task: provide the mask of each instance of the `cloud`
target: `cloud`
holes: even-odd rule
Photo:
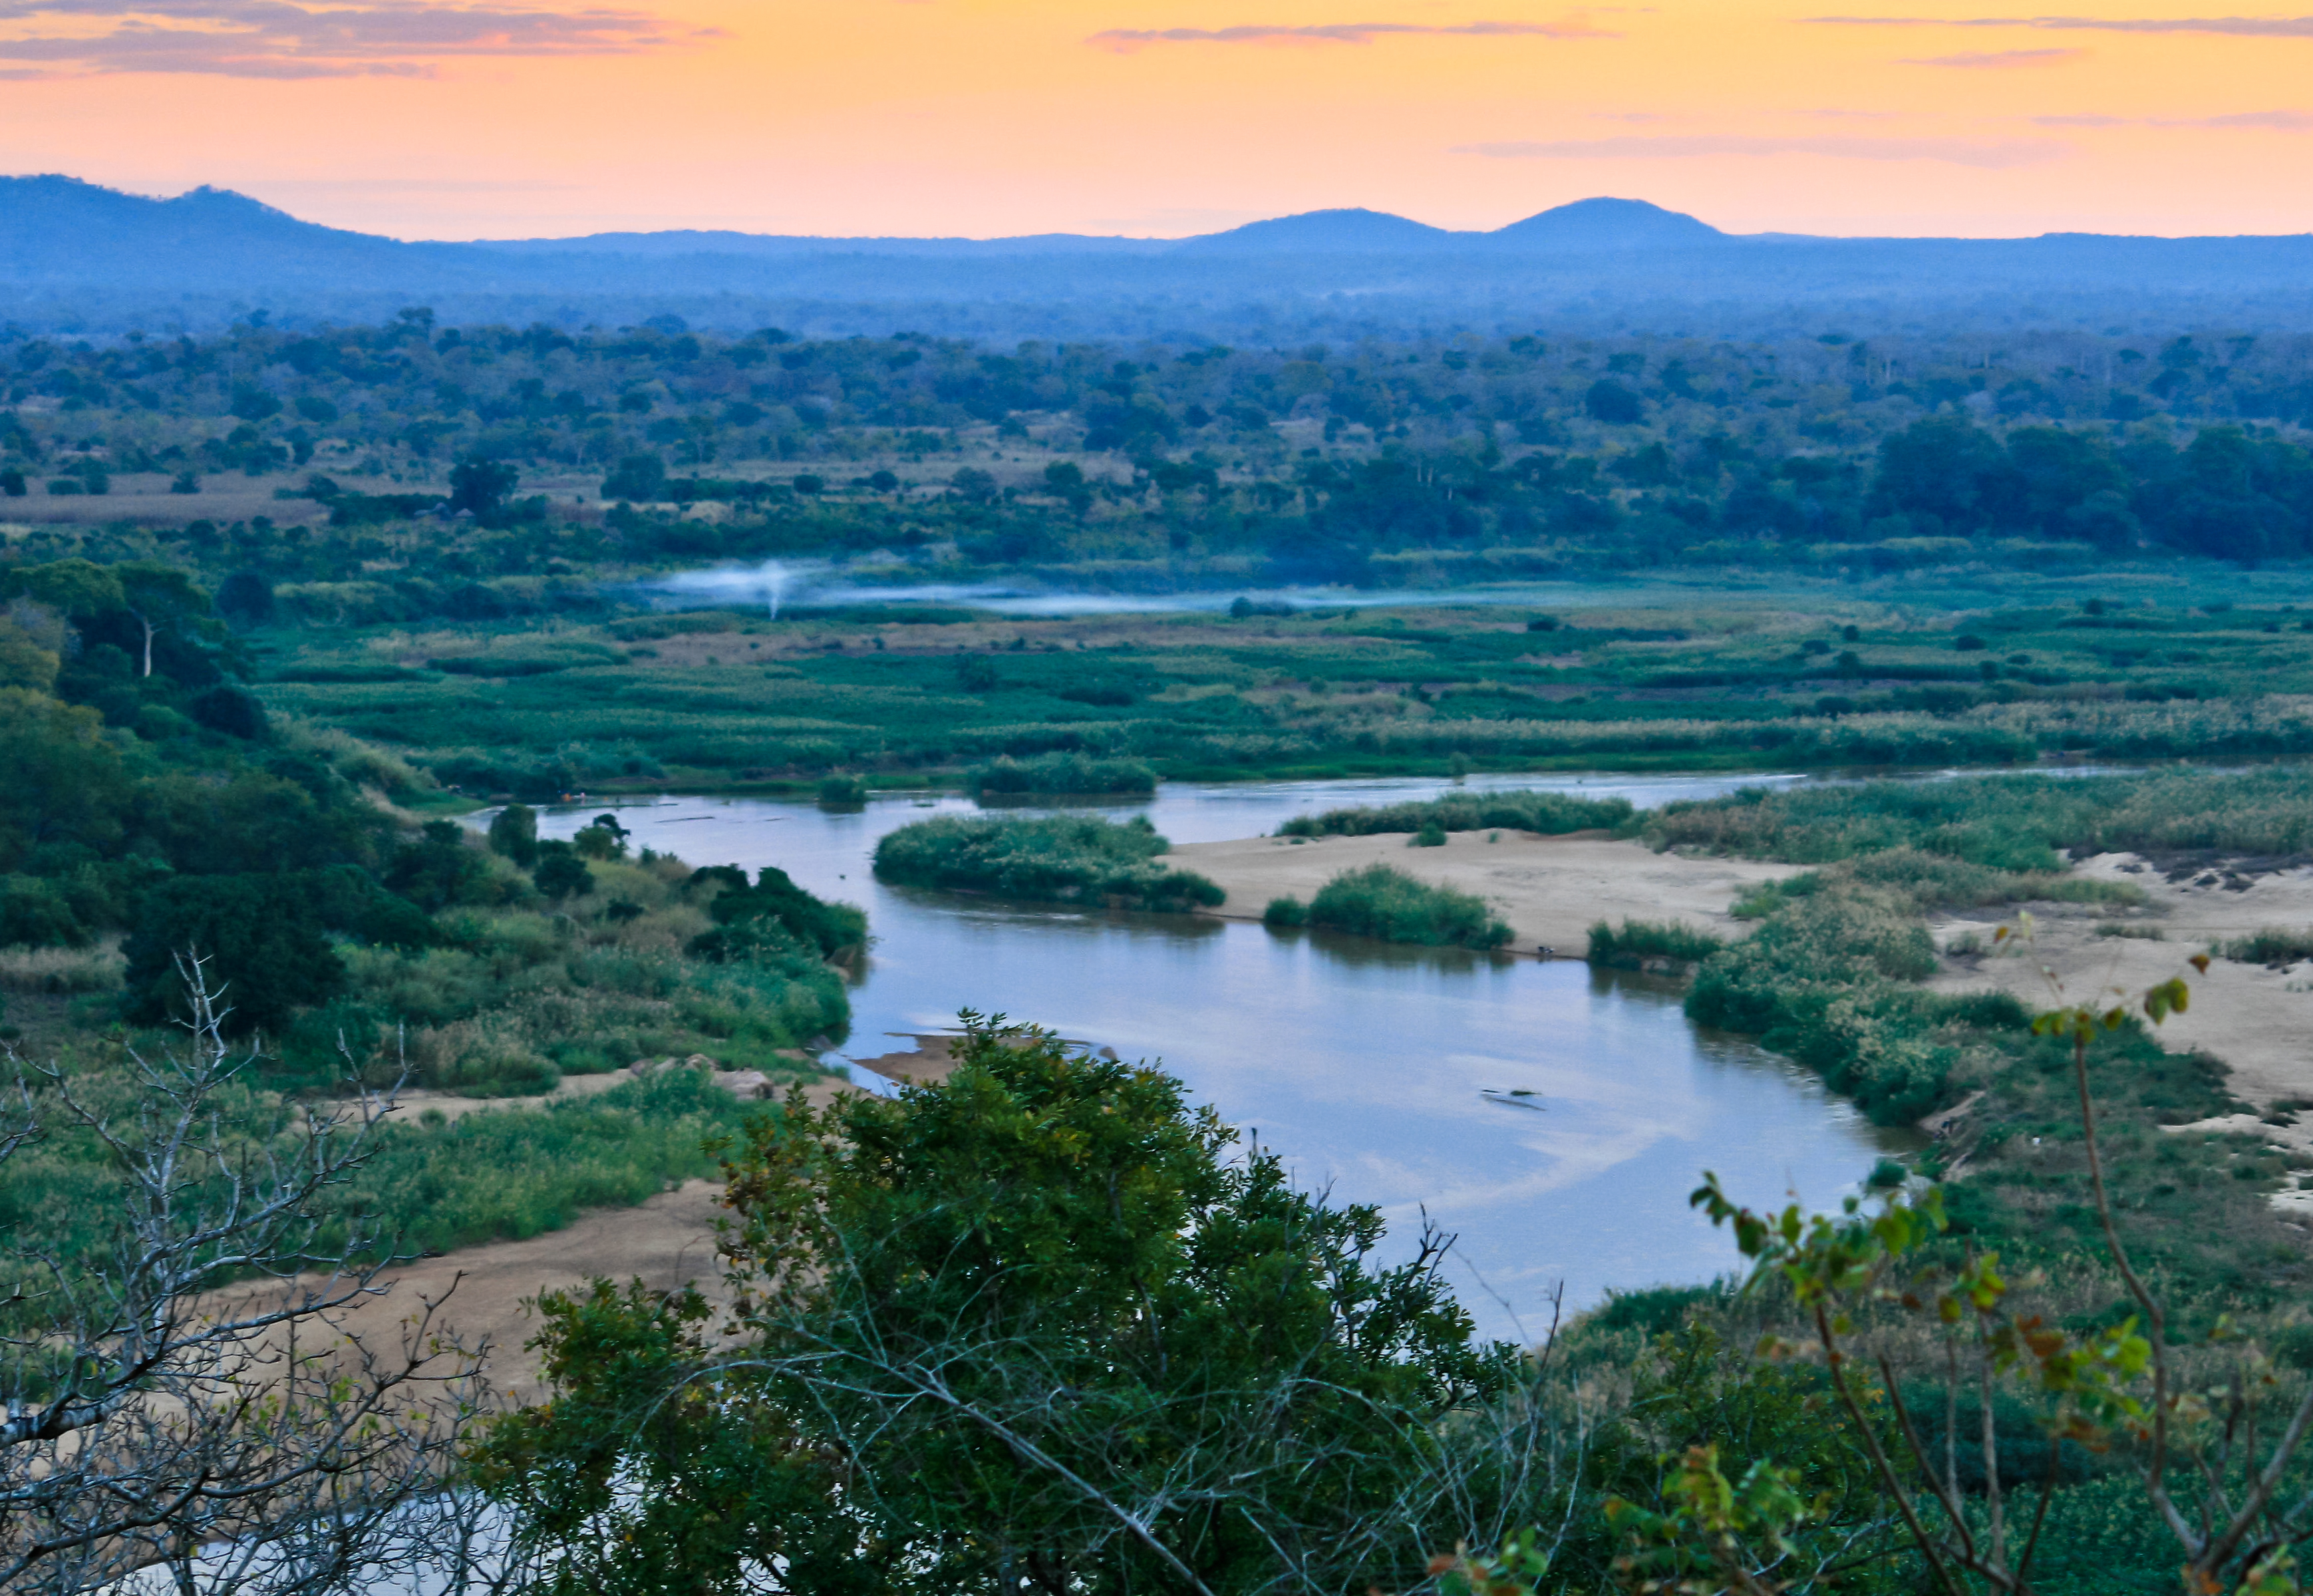
[[[1983,168],[2010,168],[2050,160],[2064,153],[2065,145],[2045,140],[1979,141],[1929,138],[1790,137],[1729,136],[1630,136],[1590,140],[1501,142],[1455,146],[1453,152],[1503,158],[1584,159],[1667,159],[1727,155],[1762,156],[1797,154],[1874,161],[1936,161]]]
[[[2293,131],[2313,131],[2313,113],[2288,110],[2270,110],[2194,118],[2130,118],[2089,114],[2042,116],[2030,119],[2036,126],[2084,128],[2146,127],[2170,128],[2250,129]]]
[[[679,31],[646,13],[608,7],[553,11],[506,5],[439,4],[433,0],[0,0],[0,60],[39,64],[41,76],[171,72],[286,80],[327,77],[431,75],[441,60],[463,57],[556,57],[633,53],[720,35],[717,31]]]
[[[2158,34],[2202,33],[2249,37],[2313,38],[2313,17],[2268,18],[2131,19],[2065,16],[1948,19],[1912,17],[1870,17],[1835,15],[1801,19],[1808,23],[1842,26],[2010,28],[2095,31]]]
[[[1248,43],[1275,45],[1367,44],[1381,38],[1400,36],[1455,37],[1536,37],[1554,39],[1597,39],[1620,37],[1579,21],[1549,23],[1482,21],[1457,24],[1379,22],[1319,24],[1244,24],[1215,29],[1110,30],[1089,36],[1085,43],[1120,54],[1130,54],[1154,45],[1174,43]]]
[[[2003,68],[2054,65],[2060,62],[2085,57],[2090,52],[2078,48],[2048,48],[1984,52],[1964,52],[1933,57],[1904,59],[1899,64],[1952,68]]]

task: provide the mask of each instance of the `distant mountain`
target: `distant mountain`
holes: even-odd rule
[[[281,322],[374,322],[406,305],[430,305],[444,323],[619,327],[673,316],[706,329],[781,328],[814,338],[910,330],[985,339],[1145,337],[1164,340],[1388,337],[1447,327],[1649,326],[1674,337],[1836,331],[1860,337],[1930,320],[1976,326],[2221,323],[2243,331],[2313,331],[2313,236],[2153,239],[2075,234],[2001,240],[1737,236],[1641,200],[1598,197],[1557,207],[1491,233],[1450,231],[1365,208],[1316,210],[1179,241],[1050,234],[1003,239],[801,237],[691,230],[471,242],[407,242],[313,225],[242,195],[208,187],[162,200],[49,175],[0,179],[0,329],[98,334],[207,328],[261,309]]]
[[[819,254],[863,254],[930,257],[1162,253],[1176,247],[1176,241],[1064,234],[1022,235],[982,240],[955,237],[920,238],[756,234],[726,230],[673,230],[649,233],[619,232],[570,237],[480,242],[467,247],[522,255],[614,255],[662,260],[694,255],[757,259]]]
[[[1479,235],[1450,232],[1390,214],[1362,208],[1338,208],[1310,212],[1252,223],[1230,230],[1179,241],[1171,252],[1186,255],[1310,253],[1347,254],[1429,253]]]
[[[1495,231],[1489,237],[1499,243],[1521,247],[1592,251],[1694,247],[1729,242],[1730,236],[1694,217],[1640,200],[1612,198],[1593,198],[1553,207]]]
[[[0,179],[0,281],[61,286],[128,286],[208,289],[257,280],[278,283],[323,278],[339,284],[370,282],[403,266],[422,276],[428,265],[421,247],[304,222],[241,194],[204,186],[171,199],[153,199],[53,174]]]

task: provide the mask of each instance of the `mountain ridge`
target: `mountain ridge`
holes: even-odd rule
[[[205,186],[166,199],[136,196],[58,174],[0,179],[0,328],[114,331],[221,324],[254,309],[309,321],[371,321],[417,304],[466,321],[604,326],[674,313],[707,327],[784,326],[820,337],[905,327],[957,336],[1218,338],[1278,336],[1286,326],[1386,336],[1438,326],[1612,324],[1638,312],[1672,336],[1812,321],[1855,334],[1957,313],[1979,322],[2132,319],[2151,312],[2313,331],[2313,234],[2174,239],[2056,233],[2034,239],[1886,239],[1732,234],[1643,200],[1598,197],[1552,207],[1490,232],[1455,231],[1359,207],[1300,213],[1178,240],[1053,233],[995,239],[822,237],[687,230],[601,234],[560,239],[407,242],[314,224],[232,190]]]

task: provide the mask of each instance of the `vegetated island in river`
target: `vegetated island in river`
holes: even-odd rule
[[[1119,824],[1097,816],[1005,818],[937,816],[899,828],[880,840],[873,864],[877,879],[894,884],[981,892],[1023,899],[1077,903],[1112,899],[1137,908],[1179,911],[1224,903],[1225,890],[1206,877],[1156,862],[1172,846],[1143,816]]]
[[[1306,904],[1288,895],[1270,902],[1263,921],[1273,927],[1309,926],[1423,946],[1456,946],[1486,951],[1511,942],[1513,929],[1491,914],[1482,898],[1453,888],[1423,882],[1393,867],[1377,863],[1335,876]]]
[[[1158,774],[1152,765],[1135,758],[1093,758],[1079,753],[1056,753],[1019,759],[1006,755],[969,770],[965,787],[976,798],[1056,795],[1096,796],[1146,796],[1155,792]]]

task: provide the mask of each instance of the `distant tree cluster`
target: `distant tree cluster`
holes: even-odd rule
[[[1419,582],[1401,556],[1502,554],[1479,575],[1534,575],[1664,563],[1902,566],[1964,558],[1968,545],[2020,540],[2098,557],[2151,549],[2252,561],[2313,552],[2313,339],[2184,332],[2156,340],[2066,331],[1863,345],[1831,333],[1772,344],[1516,336],[1265,349],[1026,343],[1008,352],[915,335],[802,342],[774,329],[723,339],[661,323],[610,333],[444,328],[414,311],[384,326],[303,331],[243,326],[219,339],[71,345],[0,335],[0,492],[95,494],[122,472],[168,472],[189,493],[217,472],[297,480],[275,493],[327,506],[328,529],[278,528],[268,518],[38,533],[13,551],[23,559],[158,557],[209,572],[250,614],[265,604],[250,582],[367,584],[330,600],[347,619],[489,618],[555,602],[505,580],[730,558],[888,551],[961,569],[1125,560],[1161,563],[1190,581],[1202,560],[1260,556],[1280,581]],[[541,472],[588,483],[577,503],[522,491]],[[715,500],[729,512],[708,520],[678,512]]]

